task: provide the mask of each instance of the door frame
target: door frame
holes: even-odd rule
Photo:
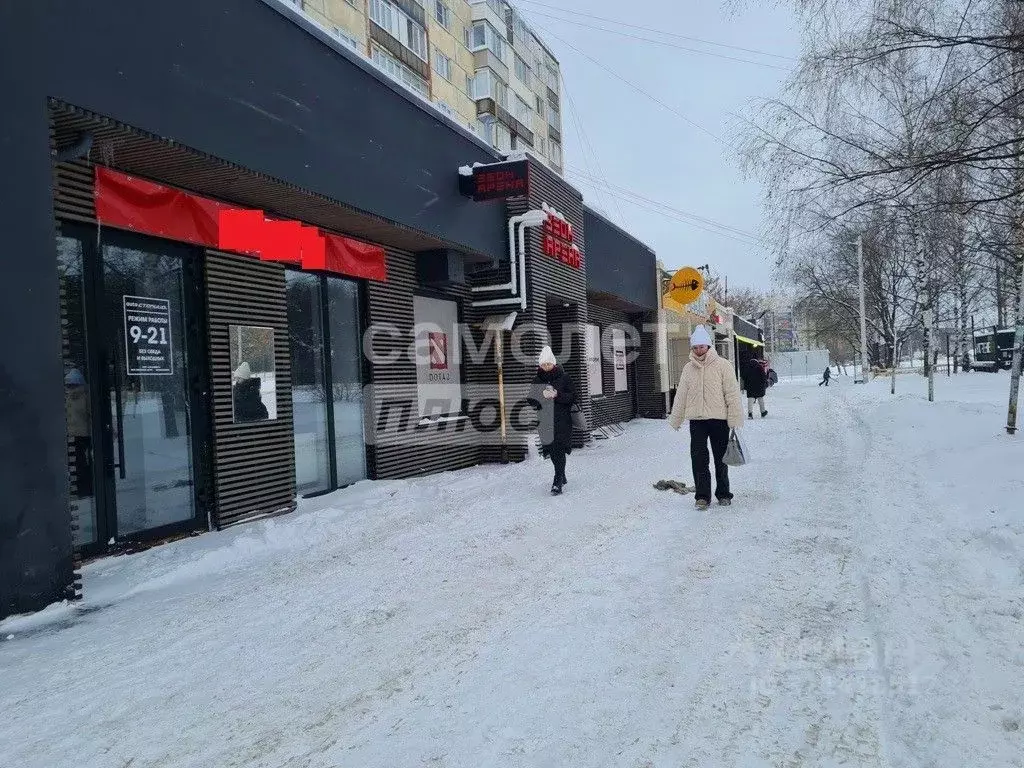
[[[93,450],[93,486],[96,509],[96,541],[76,547],[86,557],[133,549],[139,544],[190,532],[208,526],[213,504],[212,481],[212,410],[210,370],[206,329],[204,250],[188,244],[112,229],[58,219],[58,235],[78,240],[82,244],[83,266],[83,296],[86,342],[86,375],[93,384],[90,388],[91,427]],[[113,434],[114,415],[109,395],[112,388],[111,371],[119,362],[118,352],[108,346],[120,331],[109,326],[113,314],[106,305],[103,252],[104,245],[121,246],[179,258],[182,266],[182,312],[185,336],[183,340],[187,374],[185,398],[189,422],[189,433],[192,462],[193,518],[129,534],[118,534],[115,467],[117,449]]]

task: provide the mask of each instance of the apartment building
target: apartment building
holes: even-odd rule
[[[435,106],[438,110],[503,152],[528,151],[558,173],[563,172],[560,63],[511,4],[502,0],[301,0],[286,0],[347,46],[370,60],[381,70]]]

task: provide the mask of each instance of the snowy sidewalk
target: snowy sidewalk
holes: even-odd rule
[[[1024,441],[999,434],[1006,378],[974,375],[937,383],[946,403],[922,403],[919,392],[891,400],[883,383],[866,387],[783,384],[769,392],[770,418],[744,430],[755,464],[733,472],[736,507],[698,514],[691,498],[652,489],[658,478],[690,479],[685,438],[660,422],[637,422],[620,438],[571,455],[566,496],[548,497],[549,465],[534,461],[397,483],[363,484],[280,519],[95,564],[87,570],[84,610],[54,609],[42,619],[8,621],[0,629],[14,638],[0,644],[0,764],[24,766],[349,766],[356,768],[523,766],[1024,766]]]

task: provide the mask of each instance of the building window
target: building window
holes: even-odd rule
[[[561,145],[553,140],[552,139],[549,143],[550,153],[549,151],[549,156],[553,164],[561,168],[563,158]]]
[[[370,0],[370,14],[371,20],[424,61],[428,61],[426,35],[425,29],[398,7],[387,0]]]
[[[465,91],[467,96],[471,99],[475,99],[474,94],[475,89],[474,85],[475,81],[475,76],[467,73],[466,78]]]
[[[509,92],[507,84],[503,81],[490,68],[483,68],[476,72],[473,93],[474,100],[490,98],[511,113],[509,101]]]
[[[538,154],[542,156],[546,157],[547,152],[546,145],[546,139],[542,136],[537,136],[536,139],[535,148]]]
[[[373,63],[386,74],[394,80],[404,85],[424,97],[429,97],[429,88],[427,82],[415,72],[403,64],[388,53],[377,46],[373,46],[371,56]]]
[[[557,130],[560,129],[561,124],[560,113],[558,109],[553,105],[549,103],[548,106],[548,123]]]
[[[361,46],[358,40],[337,27],[333,27],[333,35],[343,43],[354,51],[361,52]]]
[[[495,122],[493,118],[479,117],[476,122],[476,134],[487,143],[493,146],[494,138],[494,126]]]
[[[441,0],[435,0],[435,9],[434,14],[437,22],[446,29],[451,30],[451,9]]]
[[[545,100],[541,97],[536,95],[536,109],[538,116],[542,119],[546,119]]]
[[[517,54],[514,54],[514,69],[516,77],[524,84],[532,88],[532,74],[528,65],[524,59]]]
[[[497,57],[504,62],[505,57],[505,40],[488,21],[478,21],[474,23],[471,50],[476,51],[488,49]]]
[[[496,122],[494,126],[494,145],[499,151],[506,152],[511,152],[513,148],[512,143],[512,138],[511,133],[505,125]]]
[[[545,73],[544,71],[546,85],[553,91],[557,93],[558,92],[559,78],[557,69],[550,64],[545,67]]]
[[[440,77],[450,82],[452,81],[452,60],[444,54],[435,46],[433,51],[434,57],[434,69]]]
[[[514,116],[523,126],[530,126],[532,121],[532,113],[528,103],[517,95],[515,98],[514,109]]]

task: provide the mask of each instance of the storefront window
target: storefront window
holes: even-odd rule
[[[287,275],[287,303],[291,364],[296,475],[297,489],[302,495],[330,489],[330,454],[328,448],[328,417],[325,385],[324,344],[320,295],[320,278],[313,274],[289,271]]]
[[[333,385],[334,405],[335,452],[338,486],[347,485],[366,478],[365,452],[363,424],[363,401],[358,287],[357,283],[343,279],[327,278],[331,350],[331,370]]]

